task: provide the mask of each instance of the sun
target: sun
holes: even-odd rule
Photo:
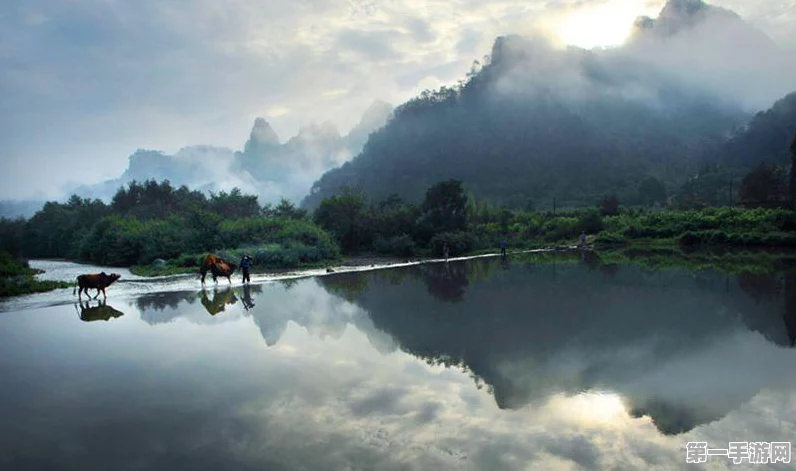
[[[632,31],[634,21],[639,12],[625,2],[607,4],[597,7],[579,10],[570,13],[557,22],[554,33],[560,40],[566,44],[588,49],[617,46],[623,44]]]

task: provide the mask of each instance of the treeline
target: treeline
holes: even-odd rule
[[[146,265],[158,259],[170,260],[182,257],[186,265],[195,265],[195,258],[186,255],[243,247],[258,249],[265,265],[295,266],[336,257],[339,250],[326,234],[309,220],[305,211],[284,200],[277,206],[259,206],[256,196],[243,194],[237,189],[208,196],[183,186],[174,189],[168,181],[160,183],[151,180],[141,183],[133,182],[118,191],[110,203],[73,196],[65,203],[49,202],[29,220],[0,220],[1,251],[28,258],[61,258],[113,266]]]
[[[461,182],[456,180],[439,183],[428,189],[421,205],[404,202],[397,194],[380,201],[370,203],[361,192],[345,187],[340,195],[323,199],[313,216],[316,223],[331,234],[339,244],[343,253],[372,252],[402,256],[429,255],[440,256],[444,242],[448,244],[452,255],[495,250],[504,239],[513,248],[529,248],[576,242],[579,234],[584,232],[602,245],[649,242],[695,246],[703,245],[796,247],[796,213],[781,187],[759,186],[757,169],[744,179],[739,190],[744,206],[691,209],[672,206],[668,209],[623,207],[617,195],[606,195],[588,209],[538,212],[531,207],[519,210],[493,204],[467,194]],[[650,182],[651,202],[659,193],[655,184]],[[774,190],[779,191],[774,199],[770,192]]]

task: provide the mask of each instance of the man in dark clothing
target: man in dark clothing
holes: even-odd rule
[[[505,240],[502,240],[500,245],[501,249],[501,255],[502,257],[506,257],[507,242]]]
[[[251,257],[247,253],[242,259],[239,265],[242,271],[243,283],[250,282],[250,270],[252,263]]]

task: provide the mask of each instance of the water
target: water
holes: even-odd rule
[[[541,258],[484,259],[335,274],[310,278],[260,279],[250,287],[222,282],[202,290],[195,275],[141,281],[128,273],[108,290],[108,300],[77,304],[70,289],[13,299],[0,305],[0,469],[161,469],[378,470],[433,469],[684,469],[686,442],[705,441],[712,448],[726,448],[731,441],[789,441],[796,433],[796,275],[787,271],[729,276],[712,270],[647,269],[637,265],[612,265],[576,255]],[[692,465],[694,469],[793,469],[791,464],[734,465],[724,457],[711,457],[707,465]],[[70,279],[95,267],[40,261],[49,276]]]

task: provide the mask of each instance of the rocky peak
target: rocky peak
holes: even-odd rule
[[[264,118],[259,117],[256,118],[250,135],[250,139],[254,140],[261,144],[279,145],[279,137]]]

